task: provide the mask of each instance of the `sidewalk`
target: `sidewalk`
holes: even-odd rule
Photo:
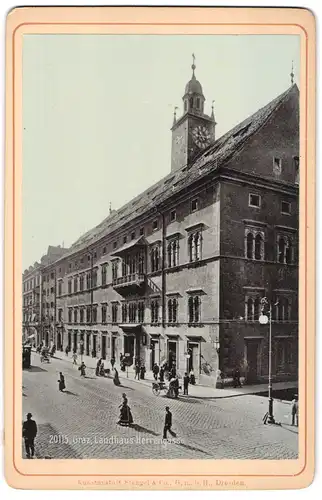
[[[218,389],[210,387],[198,385],[189,385],[189,397],[201,399],[217,399],[265,393],[268,391],[267,384],[259,384],[255,385],[246,385],[239,388],[230,388]],[[115,367],[117,368],[120,379],[130,380],[135,383],[147,386],[151,388],[152,382],[155,381],[151,372],[147,372],[145,380],[140,380],[134,379],[134,372],[133,367],[129,367],[127,377],[127,372],[121,372],[119,364],[115,363]],[[273,391],[290,389],[299,387],[297,381],[289,381],[287,382],[279,382],[273,384]],[[83,355],[83,360],[87,368],[95,370],[98,359]],[[68,357],[62,352],[56,351],[54,358],[57,358],[72,363],[73,361],[71,353],[70,352]],[[109,362],[104,361],[105,369],[111,369],[111,366]],[[78,354],[78,364],[80,364],[80,357]],[[110,376],[112,379],[112,370]],[[182,382],[180,378],[180,386]]]

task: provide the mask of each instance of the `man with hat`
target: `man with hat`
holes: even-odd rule
[[[23,424],[23,438],[24,438],[26,454],[27,458],[32,458],[34,455],[34,440],[37,434],[37,425],[35,421],[31,419],[32,415],[33,414],[29,413],[27,415],[27,419]]]
[[[172,436],[176,437],[176,433],[172,431],[172,414],[169,407],[167,405],[165,409],[166,410],[165,419],[165,421],[163,433],[163,439],[167,439],[167,432],[169,431]]]

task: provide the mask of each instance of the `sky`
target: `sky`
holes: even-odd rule
[[[49,244],[69,246],[85,232],[98,224],[107,216],[110,202],[113,209],[117,209],[171,171],[171,130],[174,106],[178,106],[177,117],[182,115],[182,98],[185,86],[191,77],[192,52],[196,57],[196,76],[202,85],[206,100],[204,113],[211,114],[211,101],[215,100],[216,137],[220,136],[286,90],[291,85],[290,72],[294,60],[295,83],[299,84],[300,50],[300,37],[295,35],[25,35],[23,42],[23,238],[23,270],[45,255]]]

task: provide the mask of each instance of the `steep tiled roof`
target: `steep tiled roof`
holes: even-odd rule
[[[221,137],[198,157],[194,163],[168,175],[126,204],[118,210],[113,212],[98,225],[80,237],[70,248],[63,258],[85,248],[107,234],[117,229],[151,209],[171,196],[175,193],[179,193],[182,189],[192,184],[201,177],[218,168],[244,146],[247,140],[262,127],[272,114],[287,98],[291,93],[298,90],[295,84],[283,93]]]

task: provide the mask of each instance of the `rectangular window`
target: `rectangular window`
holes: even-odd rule
[[[191,201],[191,212],[197,211],[198,209],[198,199],[195,199]]]
[[[132,323],[136,323],[137,319],[137,304],[135,303],[130,303],[129,306],[129,322]]]
[[[118,276],[118,261],[113,261],[112,264],[112,278],[113,282],[117,280]]]
[[[179,240],[177,239],[173,239],[168,242],[167,247],[167,256],[168,266],[169,268],[173,267],[178,266],[179,262],[178,256],[179,250]]]
[[[80,323],[84,323],[84,308],[81,308],[80,311]]]
[[[158,220],[154,220],[152,226],[153,231],[156,231],[158,228]]]
[[[282,214],[287,214],[288,216],[291,212],[291,203],[284,201],[282,201],[281,206],[281,210]]]
[[[62,294],[62,281],[59,281],[58,284],[58,296],[61,296]]]
[[[50,279],[54,279],[54,277],[55,277],[53,272],[52,272],[50,277],[52,278]]]
[[[87,273],[86,276],[86,285],[87,289],[90,289],[91,287],[91,273]]]
[[[58,321],[61,323],[63,320],[63,311],[64,310],[60,309],[58,311]]]
[[[74,278],[74,292],[75,294],[78,290],[78,278],[76,275]]]
[[[106,323],[107,319],[107,307],[104,303],[104,305],[102,305],[101,310],[102,323]]]
[[[124,236],[123,239],[123,244],[126,244],[127,242],[127,236]]]
[[[113,304],[112,305],[112,323],[117,323],[118,309],[118,305],[119,304],[115,303]]]
[[[92,275],[92,286],[94,289],[97,285],[97,270],[95,270],[97,269],[93,270]]]
[[[68,322],[71,323],[72,323],[72,310],[70,307],[68,310]]]
[[[71,294],[72,292],[72,281],[70,278],[68,281],[68,294]]]
[[[102,286],[106,285],[107,281],[107,266],[105,263],[103,266],[102,264],[101,273],[101,284]]]
[[[138,305],[138,322],[140,323],[144,323],[145,310],[144,306],[144,302],[139,302]]]
[[[102,254],[105,255],[106,253],[106,249],[107,251],[106,246],[104,246],[103,249]]]
[[[143,236],[144,234],[144,227],[141,227],[140,230],[140,236]]]
[[[86,309],[86,322],[89,323],[91,322],[91,306],[87,306]]]
[[[151,323],[158,323],[159,321],[159,301],[157,300],[153,300],[151,303]]]
[[[151,272],[155,272],[159,270],[160,266],[160,250],[158,245],[156,245],[152,247],[150,252],[151,268]]]
[[[170,222],[172,222],[176,220],[176,210],[172,210],[170,213]]]
[[[254,207],[259,208],[261,205],[261,196],[257,194],[249,194],[249,205],[250,207]]]
[[[80,275],[79,284],[80,291],[83,291],[84,289],[84,275],[82,275],[84,274]]]
[[[134,240],[135,238],[135,232],[134,230],[131,234],[131,240]]]
[[[113,241],[113,249],[116,249],[117,245],[117,244],[116,240],[114,243]]]
[[[97,306],[95,306],[97,305],[93,306],[93,319],[92,321],[95,325],[97,322]]]
[[[54,287],[51,287],[50,292],[52,295],[54,292]]]
[[[76,309],[74,309],[74,323],[77,323],[78,321],[78,310]]]
[[[273,168],[275,173],[281,173],[282,167],[282,159],[278,157],[274,157],[273,160]]]
[[[190,296],[188,300],[188,320],[189,324],[193,324],[200,323],[200,317],[201,301],[200,296],[195,295],[197,296]]]

